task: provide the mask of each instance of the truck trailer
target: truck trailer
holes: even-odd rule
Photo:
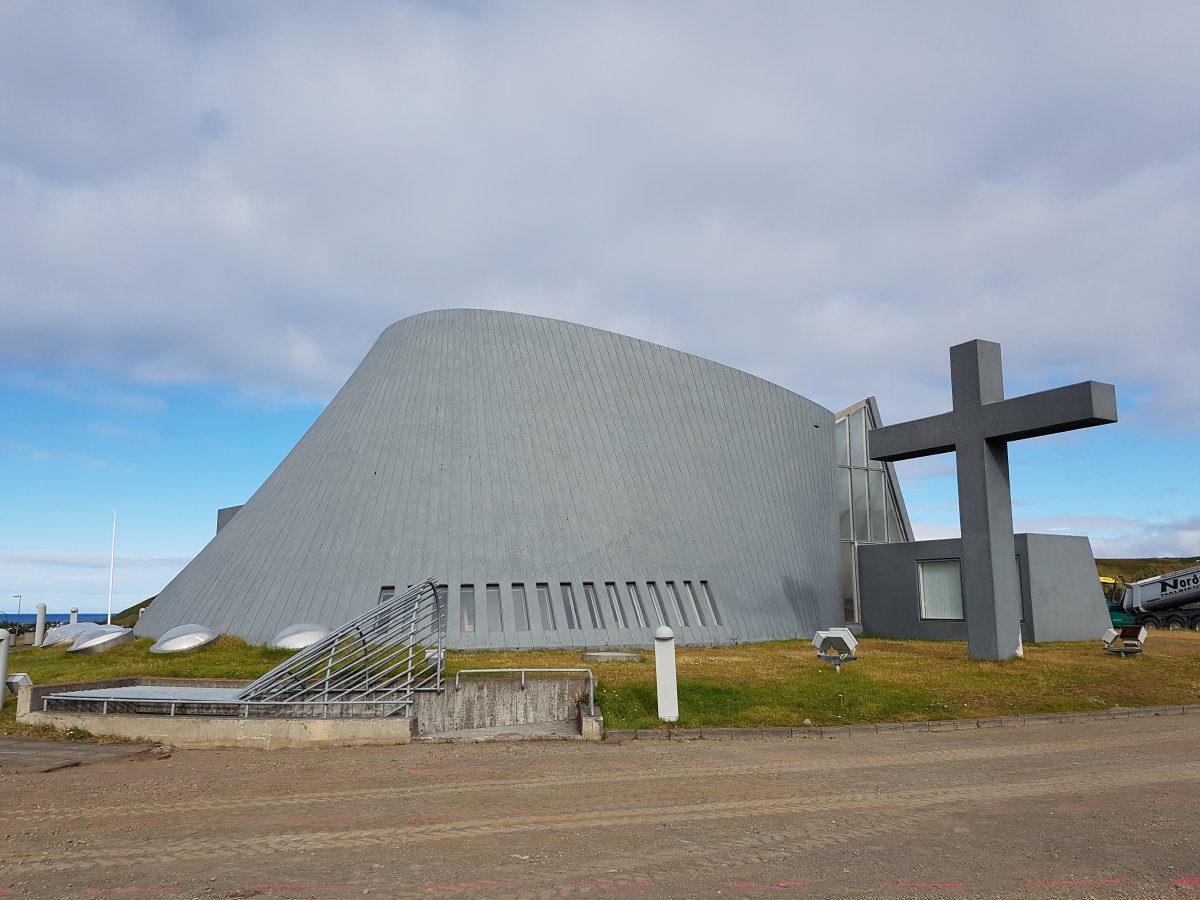
[[[1127,584],[1120,602],[1120,608],[1138,625],[1151,629],[1183,630],[1188,629],[1200,631],[1200,566],[1193,567]]]

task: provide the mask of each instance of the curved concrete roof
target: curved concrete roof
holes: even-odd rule
[[[430,577],[448,586],[448,647],[590,647],[648,645],[663,616],[683,643],[712,644],[802,636],[840,621],[832,412],[775,384],[695,356],[606,331],[539,317],[483,310],[442,310],[415,315],[390,326],[304,437],[202,552],[158,595],[137,628],[152,636],[190,620],[260,643],[295,621],[340,625],[377,604],[382,587],[405,587]],[[461,584],[474,587],[475,630],[463,631]],[[537,585],[546,584],[555,624],[544,621]],[[639,625],[628,584],[633,584],[646,614]],[[620,608],[613,608],[608,583],[612,583]]]

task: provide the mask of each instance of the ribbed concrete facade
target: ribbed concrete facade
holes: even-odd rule
[[[446,310],[416,315],[390,326],[302,440],[202,552],[162,591],[139,625],[139,633],[156,635],[182,622],[195,622],[260,643],[299,620],[337,626],[377,604],[382,590],[432,578],[446,586],[448,646],[488,648],[646,646],[664,618],[684,644],[713,644],[803,636],[840,622],[832,412],[777,385],[704,359],[613,333],[544,318],[492,311]]]

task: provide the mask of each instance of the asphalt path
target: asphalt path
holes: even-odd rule
[[[799,739],[519,743],[289,751],[188,751],[141,755],[37,774],[0,768],[0,895],[7,897],[337,897],[341,896],[534,898],[591,895],[607,897],[1152,897],[1200,895],[1200,716],[1194,714],[1064,722],[931,733],[905,732]]]

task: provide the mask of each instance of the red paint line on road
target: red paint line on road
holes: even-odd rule
[[[1087,885],[1110,884],[1121,884],[1125,883],[1123,878],[1117,878],[1113,879],[1083,879],[1061,880],[1039,881],[1030,881],[1026,882],[1027,885],[1042,886],[1069,885]]]
[[[1200,885],[1200,877],[1183,877],[1178,879],[1173,883],[1176,885]]]

